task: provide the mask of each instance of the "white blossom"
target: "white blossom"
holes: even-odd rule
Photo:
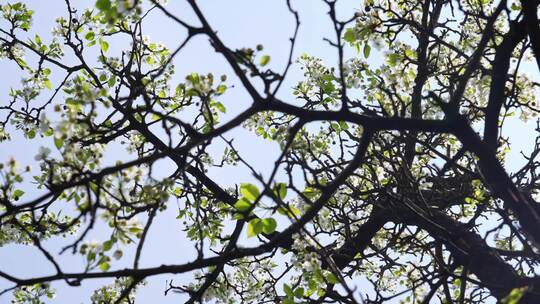
[[[41,146],[39,149],[38,153],[35,157],[34,159],[38,161],[46,159],[51,152],[51,149],[50,149],[46,147]]]

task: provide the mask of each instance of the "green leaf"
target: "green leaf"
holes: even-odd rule
[[[526,291],[528,290],[528,287],[524,286],[526,287],[516,288],[512,289],[510,293],[504,298],[501,301],[501,303],[506,304],[519,304],[521,299]]]
[[[220,102],[218,102],[214,105],[216,105],[216,107],[220,112],[225,113],[226,113],[226,109],[224,105]]]
[[[96,256],[96,253],[93,251],[92,251],[88,253],[87,257],[87,261],[90,261],[88,262],[95,260]]]
[[[274,232],[277,226],[277,223],[275,219],[271,218],[266,218],[262,220],[262,224],[263,226],[262,228],[264,233],[266,234],[270,234]]]
[[[277,209],[278,213],[292,217],[301,215],[301,211],[297,208],[293,206],[289,206],[287,207],[280,207]]]
[[[220,85],[216,88],[216,93],[217,95],[221,95],[226,92],[227,86],[222,84]]]
[[[129,227],[128,231],[132,233],[137,233],[142,231],[142,228],[134,226],[130,227]]]
[[[351,44],[355,42],[356,38],[356,35],[353,29],[352,28],[348,28],[345,33],[343,39],[347,42],[351,43]]]
[[[101,270],[105,272],[105,271],[109,270],[110,266],[111,265],[107,262],[104,262],[100,264],[99,267]]]
[[[103,244],[103,251],[107,251],[111,249],[113,244],[114,243],[110,240],[106,241]]]
[[[366,59],[369,57],[371,50],[371,48],[369,44],[367,43],[364,45],[363,54]]]
[[[316,268],[313,273],[314,274],[314,278],[316,281],[321,283],[324,282],[324,276],[321,269],[318,269]]]
[[[294,296],[298,298],[302,298],[304,294],[304,289],[305,288],[299,287],[294,290]]]
[[[86,33],[84,37],[86,38],[84,39],[91,41],[95,39],[95,33],[92,31],[90,31]]]
[[[405,51],[405,55],[410,58],[414,58],[412,59],[416,58],[416,52],[414,50],[410,49],[406,49]]]
[[[257,235],[261,233],[263,230],[263,224],[260,218],[254,218],[248,222],[247,231],[248,237],[252,237]]]
[[[90,188],[93,192],[97,194],[99,189],[97,184],[96,184],[92,182],[91,181],[89,185],[90,187]]]
[[[53,135],[54,133],[54,132],[52,128],[48,128],[44,133],[43,131],[43,135],[48,137],[49,136]]]
[[[329,283],[334,284],[338,284],[339,282],[338,278],[332,273],[328,273],[326,276],[326,279]]]
[[[266,135],[266,131],[264,127],[260,126],[258,128],[257,126],[256,133],[259,135],[264,137]]]
[[[198,84],[200,82],[200,78],[198,74],[196,73],[192,73],[186,77],[187,79],[188,80],[194,85]]]
[[[303,192],[303,193],[307,198],[312,199],[317,196],[318,192],[316,189],[309,187],[307,187]]]
[[[252,205],[246,198],[240,198],[234,205],[234,207],[238,210],[242,212],[244,212],[250,209]]]
[[[280,199],[284,200],[287,194],[287,184],[285,183],[277,183],[274,187],[274,192]]]
[[[103,53],[107,52],[108,48],[109,50],[109,45],[105,40],[101,39],[99,41],[100,47]]]
[[[116,77],[114,75],[110,77],[108,81],[108,86],[111,88],[115,85],[116,81]]]
[[[283,287],[283,291],[284,289],[285,294],[292,297],[294,294],[292,289],[288,284],[284,284]]]
[[[392,53],[387,56],[388,64],[392,67],[394,67],[400,59],[400,55],[396,53]]]
[[[238,220],[243,219],[246,217],[241,213],[235,213],[232,217],[233,220]]]
[[[60,149],[64,144],[64,143],[63,139],[59,137],[55,137],[54,139],[54,143],[57,149]]]
[[[43,82],[43,83],[45,87],[46,88],[50,90],[52,89],[52,85],[50,80],[49,79],[45,79]]]
[[[23,190],[17,189],[13,192],[13,197],[17,199],[21,197],[23,195],[24,195],[25,192]]]
[[[260,61],[260,65],[262,66],[266,66],[270,61],[270,57],[269,55],[265,55],[261,57]]]
[[[241,194],[247,199],[250,201],[255,201],[260,195],[260,193],[258,189],[255,185],[247,183],[242,183],[240,189]]]
[[[110,0],[97,0],[95,6],[99,9],[103,11],[107,11],[111,8],[111,4]]]
[[[330,94],[334,92],[335,90],[335,86],[332,81],[328,81],[323,84],[322,88],[325,93]]]
[[[36,132],[34,129],[29,130],[26,134],[27,135],[29,139],[31,139],[35,138]]]

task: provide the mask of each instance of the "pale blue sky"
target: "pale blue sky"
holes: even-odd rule
[[[270,67],[280,70],[285,66],[289,48],[289,38],[292,34],[293,18],[288,12],[284,1],[270,0],[200,0],[200,4],[204,13],[225,42],[233,48],[252,47],[260,43],[266,47],[264,52],[272,56]],[[177,214],[176,205],[173,201],[169,209],[158,218],[149,233],[141,261],[141,268],[165,264],[180,264],[194,259],[192,243],[186,240],[181,230],[181,226],[175,218]],[[299,12],[302,24],[300,30],[294,59],[304,52],[324,59],[329,65],[335,64],[336,52],[321,38],[334,36],[326,6],[321,0],[299,0],[292,3]],[[182,81],[185,75],[192,72],[222,74],[232,74],[222,57],[211,48],[203,36],[198,36],[175,60],[177,80]],[[30,247],[17,245],[9,245],[0,249],[0,270],[14,275],[24,277],[52,272],[52,268],[36,250]],[[227,138],[235,138],[236,145],[245,147],[243,156],[259,171],[267,174],[279,152],[278,144],[265,142],[244,130],[236,130],[227,134]],[[38,33],[45,41],[57,15],[66,15],[64,0],[24,0],[35,12],[34,25],[30,34]],[[174,49],[185,35],[184,30],[156,10],[144,24],[144,30],[151,40],[164,42],[169,48]],[[174,278],[177,284],[189,279],[189,275],[163,275],[150,278],[147,285],[138,291],[138,303],[148,303],[155,300],[161,303],[180,303],[183,298],[177,295],[162,296],[168,279]],[[32,164],[39,145],[52,145],[46,141],[35,140],[31,145],[20,139],[20,134],[15,136],[14,142],[0,144],[0,161],[4,162],[8,158],[14,156],[23,164]],[[103,284],[104,280],[86,280],[80,288],[66,288],[63,283],[55,283],[57,298],[50,303],[88,303],[93,290]],[[237,87],[230,89],[222,101],[228,109],[230,117],[249,105],[250,101],[235,78],[230,82]],[[20,72],[12,63],[0,62],[2,73],[0,77],[0,102],[5,103],[8,87],[18,85]],[[254,180],[246,169],[240,167],[233,172],[226,170],[212,170],[211,175],[224,186]],[[179,17],[196,23],[190,8],[182,0],[170,0],[167,7]],[[524,125],[516,121],[509,130],[510,134],[515,134],[516,149],[511,153],[516,153],[530,146],[528,136],[522,136],[519,131]],[[284,99],[292,101],[291,88],[303,75],[294,67],[282,88],[280,96]],[[83,257],[65,254],[61,260],[66,269],[75,271],[81,267]],[[361,6],[361,1],[341,0],[339,6],[343,16],[348,16]],[[60,239],[47,242],[46,246],[56,252],[67,241]],[[103,227],[97,227],[89,239],[103,240]],[[122,152],[113,150],[113,154],[108,156],[110,163],[125,156]],[[122,47],[111,42],[111,53],[120,51]],[[160,168],[165,171],[174,169],[164,160]],[[92,5],[94,0],[72,1],[82,5]],[[29,198],[36,194],[29,185],[25,197]],[[121,260],[131,265],[129,253]],[[0,297],[0,302],[7,302],[9,297]],[[7,286],[5,281],[0,281],[0,288]],[[123,263],[117,263],[112,268],[120,267]],[[514,166],[521,162],[516,160]],[[6,0],[0,0],[3,5]]]
[[[287,59],[294,21],[288,11],[284,1],[216,0],[199,1],[206,16],[225,42],[233,48],[252,47],[260,43],[265,46],[264,52],[272,56],[270,67],[282,70]],[[181,264],[193,259],[193,244],[186,240],[176,217],[177,213],[176,203],[172,202],[169,209],[156,220],[148,235],[141,261],[141,268],[164,264]],[[321,38],[334,36],[326,6],[322,1],[308,0],[293,1],[293,6],[299,11],[302,24],[294,58],[303,52],[323,58],[331,65],[335,60],[335,51]],[[205,37],[199,36],[175,59],[176,77],[180,82],[190,72],[222,74],[233,74],[225,62],[209,45]],[[0,248],[0,270],[17,276],[24,277],[53,272],[51,266],[34,248],[18,245],[10,245]],[[227,134],[227,138],[234,138],[237,145],[245,147],[243,156],[259,171],[267,174],[279,152],[279,145],[266,142],[243,130],[236,130]],[[35,10],[34,25],[28,35],[39,34],[46,42],[56,16],[66,16],[64,0],[26,0],[27,5]],[[155,10],[144,24],[144,30],[151,40],[165,43],[169,48],[174,49],[185,35],[184,29]],[[176,295],[163,296],[167,280],[173,278],[178,285],[190,279],[190,275],[163,275],[148,279],[148,284],[138,291],[138,304],[157,300],[161,303],[181,303],[184,297]],[[35,140],[30,144],[20,138],[20,134],[15,133],[13,142],[0,145],[0,161],[15,157],[23,164],[31,164],[40,145],[51,145],[48,140]],[[110,280],[87,280],[78,288],[69,288],[60,282],[53,284],[57,291],[57,297],[50,303],[88,303],[92,291]],[[227,92],[223,101],[227,108],[229,118],[250,104],[238,82],[233,77],[230,83],[237,86]],[[8,87],[19,86],[20,71],[12,63],[0,62],[0,68],[4,71],[0,85],[0,98],[6,100]],[[253,180],[248,171],[242,168],[234,171],[215,170],[211,173],[223,186]],[[167,7],[179,17],[197,24],[190,8],[182,0],[171,0]],[[293,68],[281,90],[281,97],[291,100],[290,88],[303,76],[298,69]],[[74,271],[81,269],[83,257],[64,254],[61,259],[64,268]],[[341,1],[340,7],[345,8],[343,16],[350,16],[354,11],[350,8],[359,8],[361,1]],[[67,240],[57,239],[46,242],[46,247],[56,252]],[[89,238],[103,241],[103,227],[98,226]],[[110,163],[123,157],[123,152],[113,150],[113,155],[108,155]],[[113,268],[131,264],[130,255],[125,250],[124,263],[113,264]],[[119,53],[123,47],[111,41],[109,53]],[[95,1],[72,1],[82,7],[91,6]],[[25,195],[28,199],[37,194],[29,184]],[[172,170],[165,160],[162,164],[163,170]],[[8,301],[9,296],[2,296],[0,302]],[[0,288],[7,286],[5,281],[0,281]]]

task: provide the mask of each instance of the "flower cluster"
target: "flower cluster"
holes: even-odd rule
[[[133,282],[132,278],[120,278],[115,280],[113,284],[107,285],[97,290],[96,289],[91,297],[91,302],[95,304],[106,303],[117,303],[118,298],[122,295],[123,291],[130,287]],[[136,289],[141,286],[147,284],[143,281],[137,284],[132,288],[128,295],[119,303],[122,304],[133,303],[135,298]]]

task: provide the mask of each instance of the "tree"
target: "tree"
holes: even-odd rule
[[[340,1],[324,0],[334,35],[325,39],[335,52],[335,62],[327,62],[295,48],[302,19],[292,0],[281,3],[291,14],[278,17],[293,20],[292,34],[284,69],[275,68],[262,45],[229,47],[195,0],[184,0],[196,20],[183,19],[173,12],[177,2],[100,0],[87,10],[65,0],[66,11],[58,18],[50,40],[33,34],[31,3],[11,2],[1,5],[0,56],[6,64],[16,64],[23,78],[20,86],[9,90],[9,100],[2,100],[0,132],[3,148],[32,144],[43,137],[34,168],[21,166],[14,158],[1,164],[0,242],[26,244],[39,250],[56,271],[23,278],[0,270],[16,303],[38,303],[62,281],[74,288],[91,279],[106,278],[113,283],[95,291],[91,301],[98,303],[132,303],[136,288],[157,275],[191,274],[191,281],[168,281],[166,291],[182,294],[188,303],[207,301],[230,303],[440,303],[540,303],[540,211],[538,188],[539,125],[527,124],[531,153],[511,154],[507,125],[518,118],[525,120],[537,117],[537,73],[540,66],[540,30],[537,1],[443,0],[366,0],[357,11],[339,11]],[[197,252],[191,260],[163,266],[157,259],[152,267],[139,266],[152,225],[176,204],[188,246]],[[230,75],[191,73],[176,79],[174,62],[194,39],[203,37],[231,69]],[[184,30],[185,36],[172,50],[145,37],[142,24],[153,14]],[[250,151],[279,146],[279,155],[268,172],[260,172],[243,156]],[[230,133],[242,128],[264,140],[264,147],[236,144]],[[219,169],[234,177],[239,167],[250,171],[252,180],[219,180],[212,176]],[[67,272],[62,264],[68,253],[84,256],[84,268]],[[245,108],[224,101],[232,89],[242,91],[249,104]],[[292,89],[286,85],[291,70],[300,66],[305,76]],[[106,223],[103,240],[88,242],[93,229]],[[43,244],[58,238],[66,243],[59,254]],[[175,165],[171,175],[157,172],[162,159]],[[109,47],[127,41],[121,53],[112,55]],[[106,162],[116,153],[122,157],[115,164]]]

